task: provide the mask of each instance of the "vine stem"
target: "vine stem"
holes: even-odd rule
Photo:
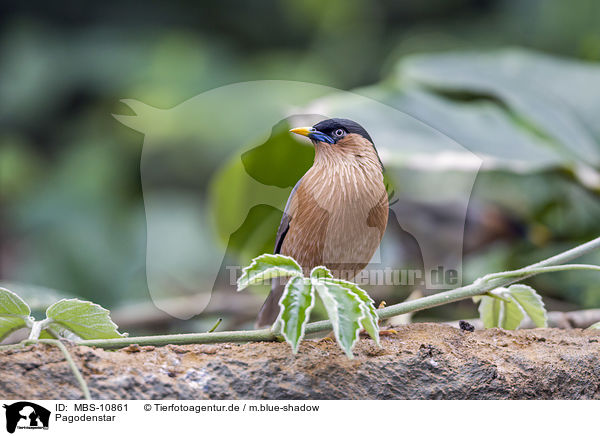
[[[29,335],[28,340],[34,340],[38,339],[40,335],[42,330],[46,329],[53,321],[52,319],[48,318],[42,321],[33,321],[30,326],[31,330]]]
[[[6,346],[12,348],[19,348],[28,345],[34,345],[40,343],[58,347],[63,354],[83,393],[85,400],[91,400],[92,398],[87,383],[65,345],[60,340],[52,339],[37,339],[29,340],[29,339],[17,344]]]
[[[570,269],[581,269],[598,270],[600,267],[593,265],[560,265],[571,260],[600,248],[600,237],[549,258],[517,270],[486,275],[469,285],[417,299],[400,303],[377,310],[380,319],[385,319],[399,315],[422,310],[484,294],[498,287],[505,286],[544,272],[562,271]],[[269,329],[259,329],[261,330],[233,331],[135,337],[95,340],[84,340],[77,343],[81,345],[92,346],[104,348],[118,348],[127,346],[131,344],[159,346],[170,344],[200,344],[230,342],[274,341],[280,338]],[[329,320],[310,323],[306,326],[306,334],[330,330],[332,326]]]

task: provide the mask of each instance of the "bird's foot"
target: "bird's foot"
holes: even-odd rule
[[[380,336],[391,336],[399,334],[397,333],[399,332],[393,329],[386,329],[384,330],[380,330],[379,333]]]

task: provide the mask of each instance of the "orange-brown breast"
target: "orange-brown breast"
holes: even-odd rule
[[[340,278],[351,279],[367,265],[379,245],[387,224],[388,214],[388,200],[383,178],[381,166],[372,145],[362,137],[351,134],[336,144],[317,144],[314,164],[305,175],[290,201],[288,213],[291,217],[289,229],[282,244],[281,253],[296,258],[307,273],[315,266],[324,265],[331,269],[334,275]]]

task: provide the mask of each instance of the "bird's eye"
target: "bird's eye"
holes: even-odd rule
[[[345,136],[345,131],[342,129],[337,129],[334,133],[334,135],[338,137],[342,137]]]

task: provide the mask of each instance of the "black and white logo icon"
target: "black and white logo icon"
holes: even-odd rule
[[[14,433],[16,429],[48,429],[50,415],[50,411],[43,407],[31,402],[22,401],[8,405],[4,405],[6,417],[6,428],[9,433]]]

